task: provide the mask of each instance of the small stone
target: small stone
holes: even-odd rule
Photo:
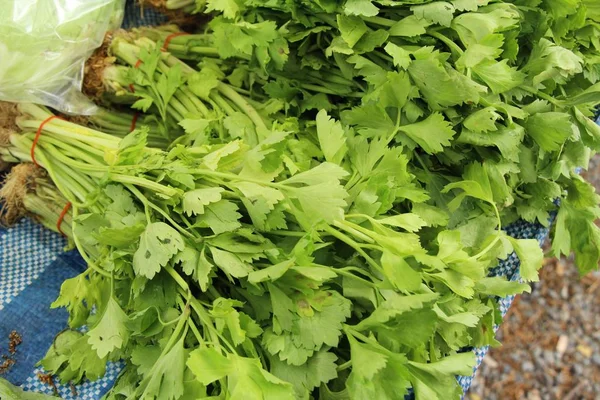
[[[592,362],[597,365],[600,365],[600,355],[599,353],[595,353],[592,357]]]
[[[544,298],[540,298],[539,300],[538,298],[538,302],[540,305],[544,305],[546,304],[546,300]]]
[[[592,348],[586,345],[582,344],[581,344],[577,346],[577,351],[587,358],[591,357],[593,350]]]
[[[569,291],[567,286],[564,286],[561,290],[561,297],[564,299],[568,299],[569,295]]]
[[[556,350],[560,357],[564,354],[568,347],[569,341],[569,339],[567,335],[561,335],[558,340],[556,347]]]
[[[590,366],[591,362],[590,358],[584,358],[582,362],[584,366]]]
[[[489,354],[483,359],[483,363],[487,366],[491,368],[497,368],[499,365],[497,361],[495,361]]]
[[[527,394],[527,400],[542,400],[539,390],[535,389],[534,389]]]
[[[522,368],[523,372],[533,372],[534,370],[534,364],[529,361],[525,361],[524,363],[523,361]]]
[[[555,360],[555,354],[554,352],[549,350],[545,350],[544,353],[544,358],[547,364],[553,364]]]

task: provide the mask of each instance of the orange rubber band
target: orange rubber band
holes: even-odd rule
[[[177,33],[173,33],[167,36],[164,42],[162,48],[161,46],[161,51],[167,51],[168,49],[168,47],[172,39],[179,36],[189,35],[189,33],[183,32],[175,32]]]
[[[136,112],[133,116],[130,127],[130,131],[128,132],[131,132],[136,129],[136,127],[137,121],[139,117],[139,113]]]
[[[137,69],[141,64],[142,62],[139,58],[133,67]],[[133,84],[129,84],[129,88],[132,93],[135,93],[135,89]]]
[[[37,145],[42,131],[44,126],[49,122],[54,119],[58,119],[65,120],[59,116],[53,115],[43,121],[38,128],[31,147],[30,152],[31,159],[35,166],[40,167],[38,163],[35,158],[35,149]]]
[[[65,217],[72,205],[72,203],[71,202],[67,202],[60,215],[59,216],[56,227],[57,227],[57,229],[62,235],[66,237],[66,236],[62,230],[61,227],[63,221]]]

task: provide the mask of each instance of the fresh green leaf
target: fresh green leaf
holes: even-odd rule
[[[140,239],[140,244],[133,258],[133,267],[136,274],[151,279],[170,261],[172,257],[184,248],[184,243],[180,234],[175,229],[164,223],[158,221],[147,226]]]

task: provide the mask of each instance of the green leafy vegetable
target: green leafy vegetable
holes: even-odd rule
[[[600,99],[596,8],[588,1],[574,0],[567,6],[553,2],[472,1],[336,2],[261,2],[229,1],[185,2],[184,12],[209,13],[214,18],[196,34],[174,36],[175,27],[144,28],[116,35],[108,49],[113,57],[101,74],[106,98],[148,113],[151,123],[124,136],[122,117],[114,117],[116,136],[71,122],[53,120],[43,126],[34,154],[49,175],[26,189],[26,207],[52,228],[67,200],[74,206],[65,230],[90,267],[80,276],[66,281],[54,306],[67,307],[72,328],[89,325],[89,332],[66,331],[60,334],[41,364],[64,381],[99,378],[108,360],[125,359],[125,371],[107,398],[193,399],[200,398],[304,399],[316,398],[397,399],[413,390],[417,399],[459,399],[462,394],[455,375],[470,375],[476,360],[465,348],[498,344],[492,335],[499,320],[497,297],[527,292],[530,286],[491,275],[500,261],[514,254],[521,261],[521,275],[527,283],[536,281],[544,257],[537,240],[508,237],[503,228],[520,219],[549,226],[549,217],[556,212],[552,249],[556,255],[573,253],[582,273],[596,268],[600,259],[599,197],[576,173],[600,147],[600,130],[589,118]],[[8,161],[28,161],[36,130],[52,113],[41,107],[22,103],[0,157]],[[180,8],[184,2],[167,0],[166,8]]]

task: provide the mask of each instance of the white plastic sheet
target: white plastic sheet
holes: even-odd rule
[[[90,114],[94,112],[95,106],[81,92],[84,62],[98,46],[100,46],[107,31],[119,27],[123,18],[124,0],[0,0],[0,100],[15,102],[29,102],[43,104],[64,112],[76,114]]]

